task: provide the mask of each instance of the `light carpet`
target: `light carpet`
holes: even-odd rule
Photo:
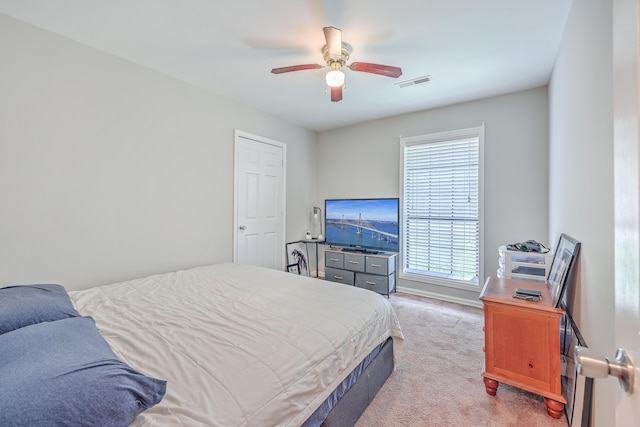
[[[399,293],[390,295],[390,300],[399,318],[405,338],[396,368],[357,423],[355,427],[392,426],[499,426],[564,427],[568,425],[566,415],[556,420],[547,415],[545,405],[541,397],[501,383],[496,396],[491,396],[486,393],[481,373],[484,361],[483,346],[483,316],[482,309]]]

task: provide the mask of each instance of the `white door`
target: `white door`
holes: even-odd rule
[[[613,50],[614,68],[614,168],[615,222],[615,318],[616,346],[627,350],[635,365],[635,390],[632,395],[619,389],[616,401],[616,426],[640,426],[640,210],[640,153],[639,110],[640,96],[639,67],[640,29],[638,25],[640,14],[639,0],[613,0],[614,12]]]
[[[235,133],[235,203],[234,262],[283,270],[284,238],[285,183],[286,145],[239,131]]]

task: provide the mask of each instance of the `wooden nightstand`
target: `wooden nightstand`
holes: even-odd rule
[[[560,419],[566,400],[562,393],[560,363],[560,320],[565,311],[552,306],[552,300],[546,283],[490,277],[486,282],[480,296],[484,307],[485,361],[485,369],[482,374],[487,394],[495,395],[500,382],[543,396],[549,416]],[[516,287],[538,290],[542,291],[542,298],[538,303],[513,298]]]

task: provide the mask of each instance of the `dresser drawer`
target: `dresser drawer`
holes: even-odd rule
[[[354,281],[355,273],[352,271],[342,270],[329,267],[325,267],[325,279],[328,280],[349,285],[354,285]]]
[[[344,254],[344,268],[350,270],[360,272],[365,272],[365,257],[361,255],[349,254]]]
[[[375,274],[387,275],[394,271],[393,265],[390,265],[392,260],[395,260],[395,258],[387,258],[375,257],[367,256],[365,262],[365,272]]]
[[[394,287],[395,283],[395,275],[385,276],[381,276],[363,273],[356,274],[356,279],[355,284],[356,286],[374,291],[378,293],[388,295],[390,291]]]
[[[341,269],[344,268],[344,253],[338,253],[331,251],[325,251],[325,267],[329,268],[330,267],[337,268]]]

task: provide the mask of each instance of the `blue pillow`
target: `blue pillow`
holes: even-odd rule
[[[66,291],[62,286],[54,284],[40,284],[36,285],[22,285],[0,288],[0,335],[5,333],[26,326],[38,323],[80,316],[74,307]]]
[[[127,426],[139,413],[161,401],[166,391],[166,381],[148,377],[119,360],[96,328],[94,320],[90,317],[77,317],[51,322],[45,322],[25,327],[0,335],[0,426],[15,426],[46,427],[75,425],[90,426]]]

